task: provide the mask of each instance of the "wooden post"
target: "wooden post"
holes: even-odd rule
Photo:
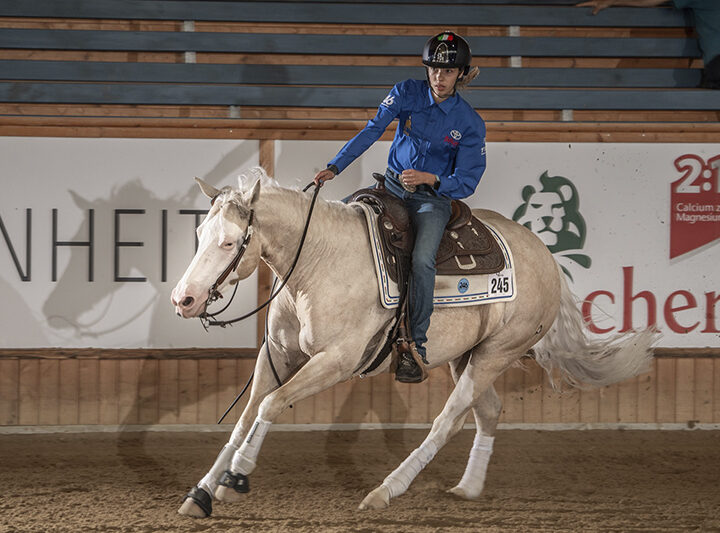
[[[275,144],[273,139],[261,139],[259,142],[259,163],[265,170],[269,176],[274,176],[275,168],[274,162],[275,156]],[[273,273],[264,262],[261,262],[258,269],[258,276],[257,299],[258,305],[264,303],[269,297],[273,277]],[[261,311],[257,314],[256,345],[259,350],[261,348],[264,335],[264,327],[267,308]]]

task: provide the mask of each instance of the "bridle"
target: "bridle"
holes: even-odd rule
[[[213,317],[223,311],[217,312],[213,314],[208,314],[207,309],[208,305],[223,297],[218,289],[225,281],[231,272],[236,270],[249,244],[251,238],[254,232],[253,224],[254,214],[254,210],[251,210],[249,215],[248,226],[243,240],[238,249],[237,253],[226,268],[220,275],[211,287],[209,291],[209,296],[205,304],[205,310],[200,317]],[[234,292],[230,300],[234,297]]]
[[[322,181],[315,189],[305,223],[303,232],[293,263],[284,277],[279,287],[271,293],[270,297],[262,304],[252,311],[234,319],[226,320],[216,320],[216,317],[227,309],[234,298],[238,287],[237,283],[229,301],[221,310],[214,313],[208,313],[207,308],[209,304],[222,297],[218,289],[230,273],[236,269],[249,244],[254,231],[252,224],[255,210],[251,210],[248,225],[248,229],[235,257],[221,274],[210,289],[208,299],[205,305],[205,311],[199,317],[206,331],[209,326],[215,326],[226,327],[254,315],[269,305],[272,300],[277,296],[287,283],[296,266],[306,238],[309,225],[319,191],[322,186]],[[302,191],[306,192],[315,182],[311,182]],[[211,200],[213,204],[217,196]]]

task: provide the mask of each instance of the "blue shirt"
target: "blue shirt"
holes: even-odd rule
[[[394,86],[379,107],[376,116],[368,122],[364,129],[348,142],[329,164],[337,167],[340,172],[344,169],[379,139],[392,121],[398,118],[398,126],[389,152],[388,167],[398,173],[410,168],[438,175],[440,182],[437,193],[455,199],[465,198],[473,194],[486,167],[485,123],[469,104],[457,94],[438,104],[434,100],[427,80],[406,80]]]

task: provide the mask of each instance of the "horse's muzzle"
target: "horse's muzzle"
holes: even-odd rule
[[[171,302],[174,306],[177,315],[184,318],[192,318],[197,316],[204,311],[205,303],[208,297],[207,292],[204,295],[196,294],[186,286],[184,290],[179,290],[178,286],[171,292]]]

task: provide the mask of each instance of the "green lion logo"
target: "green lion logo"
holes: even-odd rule
[[[562,265],[562,259],[576,263],[584,268],[589,268],[592,260],[586,255],[574,252],[582,249],[586,236],[586,224],[578,209],[579,203],[577,190],[571,181],[561,176],[549,176],[546,170],[539,178],[542,188],[539,192],[531,185],[525,186],[522,191],[524,203],[515,210],[512,218],[535,233],[558,259],[564,272],[572,280],[572,276],[566,267]]]

